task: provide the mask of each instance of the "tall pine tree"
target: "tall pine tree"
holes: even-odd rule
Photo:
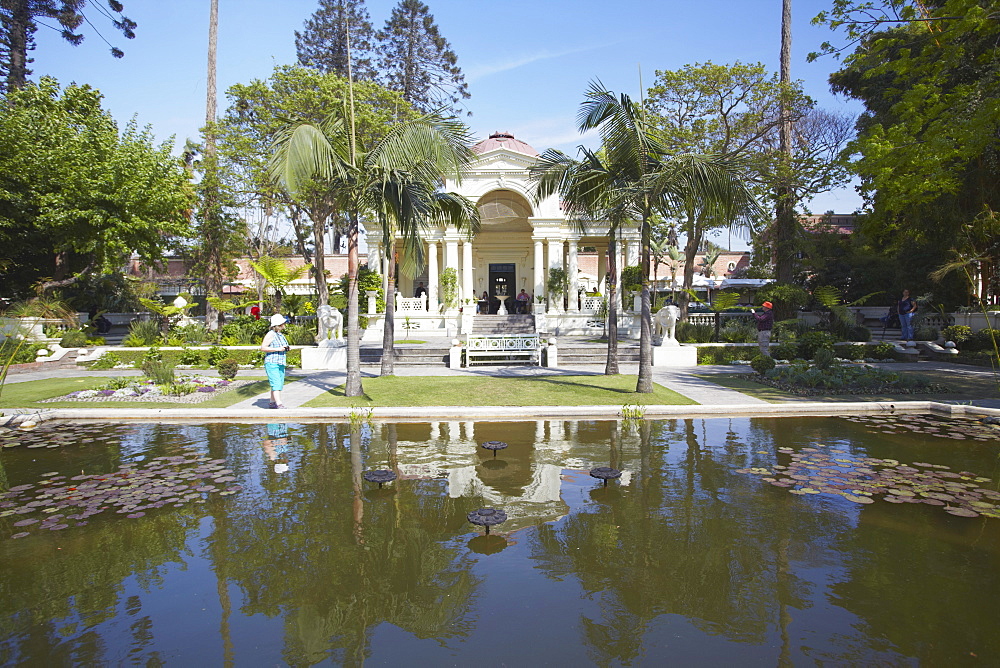
[[[373,49],[372,44],[374,32],[364,0],[320,0],[318,10],[305,22],[303,32],[295,31],[298,62],[303,66],[348,78],[348,44],[350,49],[352,73],[355,80],[375,80],[376,74],[372,64]]]
[[[445,38],[441,36],[427,5],[419,0],[400,0],[383,29],[377,33],[379,58],[378,65],[384,87],[400,93],[413,106],[425,112],[449,107],[456,111],[460,110],[461,101],[470,97],[461,69],[457,66],[457,57]]]
[[[94,25],[83,12],[88,0],[1,0],[0,5],[0,76],[6,80],[0,86],[0,90],[9,91],[23,87],[31,71],[28,67],[32,60],[27,53],[35,48],[34,34],[37,29],[37,19],[47,19],[57,22],[63,38],[74,46],[84,42],[84,35],[77,31],[84,22]],[[124,6],[117,0],[104,0],[105,7],[97,7],[96,11],[110,19],[113,26],[129,39],[134,39],[136,23],[123,15]],[[120,48],[108,44],[114,57],[121,58],[124,54]]]

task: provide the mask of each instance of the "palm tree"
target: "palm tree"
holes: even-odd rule
[[[669,155],[665,147],[656,139],[654,130],[646,121],[642,107],[623,94],[619,98],[597,81],[590,84],[578,114],[578,129],[582,132],[597,129],[602,141],[599,177],[585,186],[588,201],[602,201],[604,210],[614,213],[616,221],[631,219],[639,222],[641,242],[642,291],[641,295],[640,362],[636,392],[649,393],[653,392],[652,373],[652,325],[649,278],[650,264],[651,223],[654,213],[675,210],[680,203],[698,200],[716,215],[729,219],[750,216],[758,211],[759,207],[741,178],[740,166],[733,158],[690,154]],[[602,190],[600,194],[588,191],[596,188]]]
[[[468,131],[461,122],[432,114],[395,125],[386,136],[369,149],[358,147],[352,122],[336,113],[319,125],[303,122],[288,126],[276,136],[270,168],[272,177],[294,194],[309,183],[326,183],[345,219],[348,242],[348,299],[346,396],[361,396],[358,314],[358,230],[362,216],[371,216],[381,222],[385,241],[392,241],[398,236],[415,261],[422,262],[422,245],[418,243],[420,233],[427,222],[444,217],[458,223],[461,218],[476,221],[474,210],[469,203],[452,196],[435,193],[434,189],[445,174],[457,178],[471,156]],[[391,312],[387,310],[387,329],[392,327]]]
[[[275,291],[275,311],[280,313],[282,306],[284,291],[290,283],[302,277],[310,268],[309,264],[298,267],[292,267],[281,259],[263,255],[258,261],[249,261],[251,266]]]

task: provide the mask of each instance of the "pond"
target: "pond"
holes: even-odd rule
[[[43,665],[273,665],[277,664],[508,665],[678,664],[683,665],[952,665],[1000,658],[1000,491],[1000,430],[972,420],[899,415],[874,418],[740,418],[610,421],[453,422],[381,424],[43,424],[33,431],[0,433],[0,663]],[[468,522],[468,513],[491,506],[509,517],[488,535]],[[381,487],[362,479],[369,469],[391,469],[399,478]],[[588,472],[599,465],[620,469],[623,475],[605,487]],[[494,452],[478,446],[489,440],[509,445]]]

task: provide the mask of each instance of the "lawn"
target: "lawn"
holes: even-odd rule
[[[814,401],[931,401],[964,402],[976,400],[1000,398],[997,382],[994,378],[982,374],[976,375],[961,374],[960,370],[928,369],[920,371],[918,375],[931,382],[943,385],[949,388],[947,392],[924,394],[898,394],[874,395],[835,394],[812,396],[800,396],[772,387],[754,382],[750,374],[725,375],[721,374],[703,374],[698,377],[771,403]]]
[[[267,391],[269,386],[266,380],[261,380],[234,390],[231,390],[196,404],[174,403],[147,401],[66,401],[38,403],[42,400],[64,395],[74,391],[100,387],[109,380],[105,377],[74,377],[70,378],[55,378],[5,384],[0,395],[0,408],[37,408],[41,409],[64,408],[92,408],[99,407],[130,408],[190,408],[195,407],[220,408],[229,406]],[[239,378],[248,380],[253,378]]]
[[[553,405],[568,406],[591,405],[692,405],[698,403],[660,385],[654,385],[654,392],[650,394],[635,394],[636,375],[606,376],[554,376],[514,377],[384,377],[363,379],[365,397],[344,397],[343,385],[306,403],[305,407],[344,407],[463,406],[540,406]]]

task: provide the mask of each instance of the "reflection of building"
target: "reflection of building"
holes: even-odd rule
[[[502,507],[510,518],[503,528],[508,531],[525,526],[560,519],[569,508],[562,498],[563,476],[567,469],[586,470],[609,463],[612,422],[579,423],[574,421],[490,422],[454,421],[396,425],[396,457],[401,478],[419,478],[443,480],[447,482],[447,495],[452,498],[481,498],[486,506]],[[617,484],[628,485],[630,478],[627,470],[635,468],[638,458],[638,436],[619,434],[619,456],[626,473]],[[488,440],[503,440],[509,447],[498,452],[496,458],[478,445]]]

